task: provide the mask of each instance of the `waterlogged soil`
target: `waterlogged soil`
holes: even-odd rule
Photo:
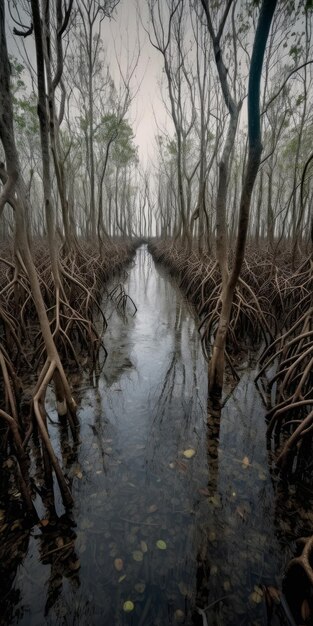
[[[169,277],[155,265],[146,248],[141,246],[123,284],[138,308],[135,316],[130,301],[126,319],[115,310],[113,303],[104,302],[109,323],[105,341],[109,355],[96,386],[85,383],[78,392],[81,443],[74,449],[61,430],[54,410],[50,411],[49,429],[57,452],[71,481],[75,504],[72,512],[65,514],[60,499],[56,496],[57,517],[50,522],[39,497],[36,503],[42,522],[29,529],[19,510],[19,495],[12,490],[9,508],[2,503],[0,511],[1,562],[0,567],[1,624],[19,624],[23,626],[61,625],[164,626],[168,624],[257,625],[267,624],[262,585],[279,586],[284,565],[290,557],[295,536],[309,533],[312,528],[312,493],[291,486],[287,494],[270,475],[266,445],[264,411],[260,398],[253,384],[253,367],[245,367],[239,384],[223,409],[220,429],[208,419],[206,366],[193,313]]]

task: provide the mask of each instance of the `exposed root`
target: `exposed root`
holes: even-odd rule
[[[124,242],[113,243],[102,249],[101,258],[92,246],[82,243],[74,251],[58,261],[63,284],[56,288],[51,273],[50,259],[45,243],[38,240],[34,246],[34,256],[42,293],[45,303],[52,335],[59,357],[52,357],[47,354],[46,347],[38,322],[35,305],[26,272],[21,259],[16,260],[9,246],[3,247],[0,254],[0,351],[0,419],[6,426],[1,435],[2,450],[16,459],[16,479],[28,511],[33,510],[29,471],[30,463],[27,450],[30,438],[34,429],[40,434],[41,453],[47,485],[53,486],[52,469],[55,473],[65,507],[72,506],[72,498],[68,483],[52,446],[47,425],[45,404],[47,388],[53,384],[55,394],[57,411],[61,419],[66,417],[75,443],[78,438],[78,425],[75,402],[62,363],[67,363],[71,369],[81,370],[86,367],[97,374],[107,353],[102,339],[107,323],[101,307],[101,302],[105,284],[113,273],[121,269],[134,253],[135,245]],[[23,392],[22,380],[27,381],[30,370],[35,381],[29,400],[29,411],[23,414],[20,409]],[[131,298],[120,288],[117,303],[120,311],[125,313],[129,301],[135,313],[136,308]]]
[[[195,307],[200,319],[199,328],[204,353],[207,360],[209,360],[212,340],[217,328],[221,306],[220,296],[221,280],[217,262],[207,255],[200,255],[195,251],[189,253],[177,244],[171,241],[150,243],[149,249],[157,260],[164,263],[171,273],[177,277],[180,286]],[[229,365],[232,364],[231,354],[247,349],[249,338],[251,345],[264,341],[267,345],[273,340],[276,328],[275,318],[271,311],[270,303],[266,294],[261,291],[262,282],[258,280],[259,258],[245,264],[244,270],[235,292],[231,319],[228,331],[226,359]],[[238,375],[233,365],[231,365],[232,374],[237,379]]]

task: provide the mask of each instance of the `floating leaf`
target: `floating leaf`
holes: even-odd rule
[[[123,568],[124,564],[123,565],[123,560],[119,558],[116,558],[114,561],[114,566],[116,570],[120,572]]]
[[[39,524],[44,527],[47,527],[45,526],[49,525],[49,520],[47,519],[43,519],[41,520],[40,520]]]
[[[119,577],[118,582],[119,583],[121,583],[124,579],[125,581],[126,576],[127,575],[123,575]]]
[[[144,593],[146,587],[145,583],[136,583],[134,587],[137,592],[140,593]]]
[[[194,449],[190,448],[185,450],[184,449],[183,455],[185,458],[190,459],[196,454],[196,451]]]
[[[143,553],[146,553],[148,551],[148,547],[146,542],[145,541],[141,541],[140,544],[141,549]]]
[[[156,547],[161,550],[165,550],[167,549],[167,545],[165,541],[161,540],[158,540],[156,543]]]
[[[124,612],[130,612],[134,610],[134,603],[130,600],[128,600],[124,602],[123,607]]]
[[[178,587],[181,594],[182,595],[187,597],[188,591],[186,584],[182,581],[178,583]]]
[[[247,468],[249,467],[250,463],[249,459],[246,455],[242,460],[242,468],[246,469]]]
[[[185,473],[186,471],[187,473],[187,469],[188,469],[186,464],[181,461],[177,460],[176,459],[175,463],[179,470]]]
[[[251,593],[249,597],[250,601],[251,601],[257,604],[262,602],[263,594],[263,592],[261,588],[256,586],[254,588],[255,590]]]
[[[241,519],[245,521],[248,513],[248,511],[245,505],[243,504],[237,506],[235,511]]]
[[[209,502],[213,504],[213,506],[219,508],[221,507],[221,503],[219,495],[215,495],[211,497],[209,497]]]
[[[179,623],[183,622],[185,618],[185,614],[184,613],[181,609],[177,609],[175,612],[175,620]]]
[[[149,514],[150,513],[152,513],[156,512],[158,508],[156,504],[152,504],[148,509]]]
[[[138,562],[142,561],[143,559],[143,552],[139,550],[135,550],[132,555],[134,560]]]
[[[210,490],[209,492],[208,488],[204,487],[202,488],[198,488],[198,491],[201,495],[206,496],[210,496]]]

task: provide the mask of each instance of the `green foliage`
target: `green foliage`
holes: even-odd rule
[[[114,162],[116,166],[124,167],[138,162],[137,147],[134,143],[134,136],[133,131],[127,120],[121,119],[114,113],[106,113],[101,117],[95,136],[95,140],[99,147],[104,146],[111,142],[110,160]]]
[[[11,74],[11,86],[13,97],[20,91],[25,91],[26,87],[25,83],[23,79],[23,75],[25,68],[13,55],[9,57],[10,62]]]

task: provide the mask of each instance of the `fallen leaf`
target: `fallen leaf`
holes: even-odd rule
[[[188,594],[188,590],[186,584],[183,582],[179,582],[178,586],[179,588],[180,593],[184,596],[186,596]]]
[[[47,527],[45,526],[49,525],[49,520],[47,519],[43,519],[41,520],[40,520],[39,524],[44,527]]]
[[[261,588],[256,586],[255,585],[254,590],[249,596],[250,601],[251,601],[257,604],[262,602],[263,594],[263,592]]]
[[[187,468],[188,469],[186,464],[181,461],[177,460],[176,459],[175,463],[179,470],[183,472],[187,472]]]
[[[130,600],[128,600],[124,602],[123,607],[124,612],[130,612],[134,610],[134,603]]]
[[[185,614],[184,613],[181,609],[177,609],[175,612],[175,620],[179,623],[183,622],[185,618]]]
[[[127,575],[123,575],[119,577],[118,582],[119,583],[121,583],[124,579],[125,581],[126,576]]]
[[[245,521],[247,517],[248,511],[247,507],[243,504],[237,506],[235,511],[239,516],[241,519]]]
[[[227,579],[225,582],[224,580],[223,587],[225,591],[229,591],[231,588],[230,582]]]
[[[77,571],[81,566],[80,561],[78,558],[77,560],[69,563],[69,569],[72,571]]]
[[[146,587],[145,583],[136,583],[134,587],[137,592],[140,593],[144,593]]]
[[[161,550],[165,550],[167,549],[167,545],[165,541],[161,540],[157,540],[156,545],[157,548]]]
[[[149,514],[150,513],[152,513],[156,512],[158,508],[156,504],[152,504],[148,509]]]
[[[183,452],[183,456],[188,459],[191,459],[196,453],[196,451],[194,449],[190,448],[188,449],[187,449]]]
[[[250,463],[249,459],[246,455],[242,460],[242,468],[246,469],[247,468],[249,467]]]
[[[123,565],[123,560],[120,558],[116,558],[114,561],[114,566],[116,570],[120,572],[123,568],[124,564]]]
[[[143,552],[139,550],[135,550],[132,555],[134,560],[138,562],[142,561],[143,559]]]
[[[201,495],[206,496],[210,496],[210,490],[209,492],[208,488],[204,487],[202,488],[198,488],[198,491]]]

